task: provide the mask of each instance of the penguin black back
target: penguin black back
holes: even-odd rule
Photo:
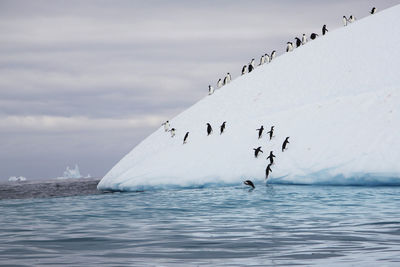
[[[318,38],[318,34],[314,33],[313,32],[310,36],[311,41],[312,40],[316,39],[317,36]]]
[[[247,180],[243,182],[245,183],[244,184],[249,186],[252,187],[253,190],[255,188],[254,184],[251,180]]]
[[[260,139],[262,135],[264,129],[263,124],[259,129],[255,129],[258,131],[258,139]]]
[[[323,24],[322,31],[322,35],[325,35],[328,31],[325,24],[324,26]]]
[[[187,140],[189,133],[190,132],[187,132],[184,137],[183,144],[185,144]]]
[[[207,136],[211,134],[212,132],[212,128],[210,124],[211,123],[207,123]]]
[[[288,143],[289,143],[288,139],[290,138],[288,137],[287,136],[282,145],[282,153],[286,148]]]
[[[226,123],[226,121],[224,121],[220,127],[220,133],[221,135],[224,131]]]

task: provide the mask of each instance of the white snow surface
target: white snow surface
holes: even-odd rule
[[[303,46],[276,58],[270,63],[256,68],[253,72],[237,78],[211,95],[206,97],[171,120],[171,128],[177,128],[174,139],[161,127],[137,146],[109,171],[97,186],[102,190],[142,190],[154,188],[195,187],[226,184],[242,184],[243,180],[250,179],[257,184],[264,182],[269,151],[273,150],[276,157],[268,183],[355,185],[400,185],[400,30],[400,6],[395,6],[319,37]],[[275,128],[274,138],[270,141],[266,133],[273,124]],[[288,135],[290,143],[286,151],[281,152],[282,143]],[[263,154],[255,159],[253,148],[262,146]],[[207,121],[213,126],[213,133],[207,137],[206,130]],[[265,128],[263,137],[259,140],[257,130],[263,124]],[[219,126],[226,120],[226,128],[224,134],[219,135]],[[186,145],[182,143],[186,131],[190,132]]]

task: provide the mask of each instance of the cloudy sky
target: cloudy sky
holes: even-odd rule
[[[373,5],[381,10],[400,3],[400,0],[347,0],[325,1],[318,0],[211,1],[59,1],[55,0],[41,1],[0,0],[0,180],[7,180],[9,176],[24,176],[30,179],[45,179],[61,176],[66,166],[79,165],[82,174],[101,177],[127,153],[148,135],[158,128],[162,122],[175,116],[206,95],[208,85],[213,84],[228,71],[237,77],[242,66],[254,57],[257,61],[261,55],[276,49],[280,54],[284,51],[286,42],[303,33],[320,32],[322,24],[327,24],[329,31],[341,27],[341,16],[353,14],[358,18],[366,16]]]

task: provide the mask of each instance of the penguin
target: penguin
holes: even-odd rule
[[[267,180],[269,176],[269,175],[272,171],[271,168],[272,164],[271,163],[269,164],[268,165],[266,169],[266,175],[265,180]]]
[[[322,35],[325,35],[328,31],[325,24],[324,26],[323,24],[322,31]]]
[[[228,82],[228,77],[226,76],[223,81],[223,85],[226,85]]]
[[[302,39],[302,45],[305,45],[307,42],[307,38],[305,34],[303,34]]]
[[[266,132],[269,134],[270,140],[271,140],[273,136],[274,126],[271,126],[271,128],[269,132]]]
[[[230,73],[228,71],[227,75],[228,79],[228,83],[231,82],[232,78]]]
[[[254,66],[250,63],[249,62],[248,69],[248,73],[252,72],[252,71],[254,68]]]
[[[242,75],[244,75],[246,73],[247,69],[247,65],[244,65],[242,69]]]
[[[260,139],[262,135],[264,129],[263,124],[259,129],[255,129],[258,131],[258,139]]]
[[[376,9],[374,6],[370,12],[370,14],[375,14],[376,13]]]
[[[274,162],[274,159],[273,158],[277,156],[273,155],[273,151],[270,151],[270,153],[268,157],[267,156],[267,161],[269,158],[270,161],[271,166]]]
[[[171,137],[174,137],[175,135],[175,130],[176,132],[175,128],[171,128],[173,129],[169,130],[171,133]]]
[[[270,56],[267,54],[264,55],[265,61],[266,63],[270,63]]]
[[[311,41],[312,40],[317,39],[315,38],[319,36],[319,35],[315,33],[312,33],[310,36]]]
[[[296,42],[296,48],[300,46],[302,44],[301,40],[297,37],[295,38]]]
[[[187,132],[184,137],[183,142],[183,144],[185,144],[189,134],[189,132]]]
[[[208,122],[207,125],[207,136],[209,136],[212,132],[212,128],[210,124]]]
[[[217,83],[217,88],[221,88],[223,85],[222,79],[219,79]]]
[[[224,131],[226,125],[226,121],[224,121],[220,127],[220,133],[221,135]]]
[[[263,153],[262,149],[261,151],[261,146],[259,146],[259,147],[255,149],[256,148],[253,148],[254,152],[255,159],[256,158],[258,158],[258,155],[260,152]]]
[[[260,59],[260,61],[259,66],[263,65],[265,62],[265,58],[263,54]]]
[[[208,94],[210,95],[214,93],[214,89],[210,84],[209,87],[209,93]]]
[[[252,187],[253,190],[255,187],[252,181],[248,180],[247,180],[243,182],[245,183],[244,184],[249,186]]]
[[[355,21],[355,17],[352,15],[351,14],[348,20],[348,22],[353,23]]]
[[[287,42],[287,45],[286,52],[291,52],[293,49],[293,44],[291,42]]]
[[[346,16],[343,16],[342,21],[343,21],[343,25],[346,26],[347,26],[348,20]]]
[[[276,52],[274,49],[271,53],[271,56],[270,61],[272,61],[276,56]]]
[[[164,127],[165,132],[167,132],[169,129],[170,125],[168,120],[162,124]]]
[[[283,143],[282,146],[282,151],[283,153],[286,148],[287,144],[291,143],[288,141],[289,137],[286,137],[286,138]]]

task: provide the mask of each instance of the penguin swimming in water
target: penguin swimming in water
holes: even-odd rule
[[[301,40],[297,37],[295,38],[296,42],[296,48],[297,48],[302,44]]]
[[[254,147],[253,150],[255,151],[254,154],[255,158],[258,158],[258,155],[260,152],[263,153],[262,149],[261,151],[261,146],[259,146],[259,147],[255,149]]]
[[[274,49],[271,53],[270,61],[272,61],[276,56],[276,52]]]
[[[269,132],[266,132],[269,134],[270,140],[272,139],[274,130],[274,126],[271,126],[271,128]]]
[[[245,183],[244,184],[249,186],[252,187],[253,190],[255,187],[252,181],[248,180],[247,180],[243,182]]]
[[[224,131],[226,124],[225,126],[226,122],[225,120],[222,125],[220,127],[220,133],[221,135]]]
[[[274,159],[273,158],[277,156],[273,155],[273,151],[270,151],[270,153],[268,157],[267,156],[267,161],[269,158],[270,161],[271,166],[274,162]]]
[[[169,130],[171,134],[171,137],[174,137],[175,135],[175,130],[176,132],[175,128],[171,128],[173,129]]]
[[[342,21],[343,21],[343,25],[346,26],[347,26],[348,20],[346,16],[343,16]]]
[[[324,26],[323,24],[322,31],[322,35],[325,35],[328,31],[325,24]]]
[[[270,63],[270,56],[267,54],[264,55],[265,61],[265,63]]]
[[[355,21],[355,17],[352,15],[351,14],[348,20],[348,22],[353,23]]]
[[[374,6],[370,12],[370,14],[375,14],[376,13],[376,9]]]
[[[221,88],[223,85],[222,79],[219,79],[217,83],[217,88]]]
[[[209,93],[208,94],[210,95],[214,93],[214,89],[210,84],[209,87]]]
[[[293,49],[293,44],[291,42],[287,42],[287,45],[286,52],[291,52]]]
[[[247,65],[244,65],[242,69],[242,75],[244,75],[246,73],[247,69]]]
[[[282,146],[282,152],[284,152],[285,148],[286,150],[287,144],[291,143],[288,141],[289,137],[286,137],[286,138],[283,143]]]
[[[162,124],[164,127],[165,132],[167,132],[169,129],[170,125],[168,120]]]
[[[305,45],[307,42],[307,38],[305,34],[303,34],[302,39],[302,45]]]
[[[318,34],[314,33],[313,32],[310,36],[311,41],[312,40],[316,39],[317,36],[318,38]]]
[[[187,132],[184,137],[183,142],[183,144],[185,144],[189,134],[189,132]]]
[[[255,129],[258,131],[258,139],[260,139],[262,135],[264,129],[263,124],[259,129]]]
[[[207,125],[207,136],[211,134],[212,132],[212,128],[210,124],[208,122]]]
[[[266,175],[265,180],[267,180],[269,176],[269,175],[272,171],[271,168],[272,164],[271,163],[269,164],[268,165],[266,169]]]

